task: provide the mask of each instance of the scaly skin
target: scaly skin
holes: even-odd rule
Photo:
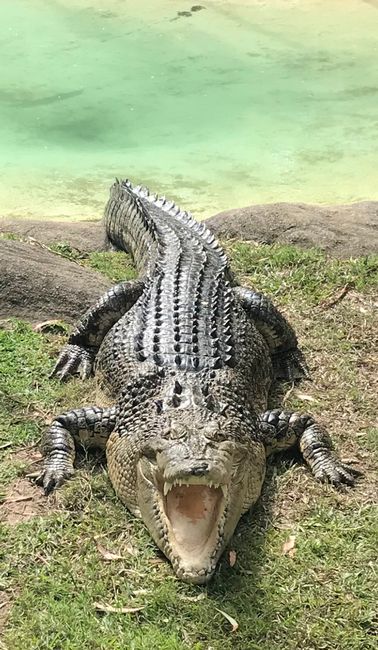
[[[266,455],[298,444],[304,458],[318,479],[339,483],[353,484],[356,473],[336,459],[328,433],[309,416],[277,410],[266,411],[269,392],[274,376],[290,379],[307,375],[307,368],[293,329],[265,295],[235,285],[224,252],[203,224],[199,224],[173,204],[150,194],[145,188],[133,188],[130,182],[115,182],[104,214],[107,236],[111,245],[131,252],[142,279],[115,286],[86,313],[60,355],[53,374],[63,380],[76,373],[86,378],[94,368],[99,386],[113,405],[109,408],[90,407],[69,412],[54,420],[44,439],[45,460],[39,482],[48,493],[72,475],[76,443],[106,447],[109,475],[117,495],[135,515],[141,516],[157,544],[169,558],[178,577],[189,582],[204,583],[211,577],[221,554],[232,535],[240,517],[259,497],[265,473]]]

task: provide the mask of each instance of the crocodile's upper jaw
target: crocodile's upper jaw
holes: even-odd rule
[[[187,476],[178,478],[172,482],[165,481],[145,459],[138,466],[138,491],[143,498],[138,502],[142,504],[141,515],[155,541],[171,562],[177,577],[192,583],[199,584],[207,582],[212,575],[225,543],[225,526],[229,489],[227,484],[216,484],[202,477]]]

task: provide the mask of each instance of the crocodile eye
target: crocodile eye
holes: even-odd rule
[[[171,423],[170,432],[170,438],[173,439],[179,439],[185,436],[186,432],[186,428],[183,426],[178,427],[174,422]]]
[[[210,440],[221,440],[223,439],[222,430],[220,426],[220,423],[216,422],[211,422],[205,427],[204,432],[205,437],[209,439]]]

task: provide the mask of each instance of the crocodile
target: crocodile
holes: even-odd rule
[[[241,516],[258,500],[264,479],[267,455],[296,446],[317,479],[331,483],[353,485],[358,473],[338,459],[326,428],[310,415],[277,408],[269,411],[267,404],[273,382],[280,379],[293,381],[309,374],[293,328],[265,294],[239,285],[230,270],[226,254],[206,226],[168,200],[128,181],[115,181],[105,211],[106,240],[111,247],[131,253],[140,276],[136,280],[122,282],[113,287],[85,313],[63,348],[51,375],[62,381],[76,374],[86,379],[94,372],[102,405],[69,410],[54,419],[43,440],[44,465],[37,480],[47,494],[73,475],[76,447],[105,447],[109,478],[119,498],[135,516],[142,518],[151,535],[171,563],[177,577],[189,583],[203,584],[211,578]]]

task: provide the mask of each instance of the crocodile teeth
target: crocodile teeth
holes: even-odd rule
[[[165,482],[164,484],[164,488],[163,492],[165,497],[173,487],[173,484],[169,482]]]
[[[221,488],[224,497],[227,498],[227,486],[216,483],[211,482],[207,483],[202,483],[197,480],[178,479],[173,482],[165,481],[163,489],[164,497],[175,487],[179,487],[184,486],[188,488],[193,485],[205,485],[211,488],[216,489]]]

